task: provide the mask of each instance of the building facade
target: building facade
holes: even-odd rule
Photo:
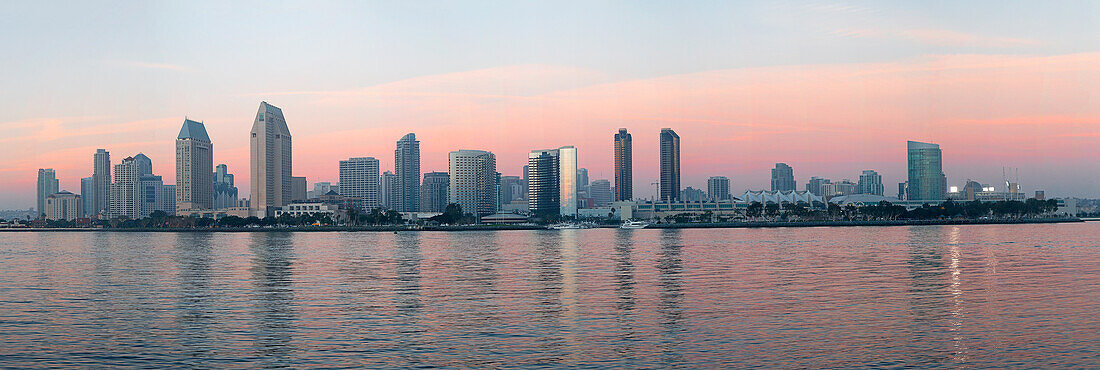
[[[401,205],[401,192],[399,179],[397,175],[390,171],[386,171],[381,175],[380,186],[380,202],[383,208],[398,210]]]
[[[120,163],[113,166],[113,180],[111,187],[109,216],[112,218],[123,217],[134,219],[138,219],[142,217],[141,210],[142,199],[141,198],[140,175],[140,170],[136,161],[131,156],[123,159]]]
[[[928,201],[932,202],[944,200],[946,195],[946,177],[942,170],[942,152],[938,144],[907,141],[908,159],[908,181],[906,199],[910,201]]]
[[[628,201],[633,199],[632,188],[632,138],[625,128],[620,128],[614,136],[614,158],[615,162],[614,167],[614,171],[615,201]]]
[[[496,164],[495,155],[491,152],[476,150],[458,150],[449,153],[448,164],[449,173],[448,202],[459,204],[462,208],[463,212],[481,216],[495,213],[498,207],[496,203],[498,196],[496,180]]]
[[[274,209],[290,203],[292,192],[292,138],[281,109],[265,102],[261,102],[250,133],[250,191],[252,214],[259,216],[274,215]]]
[[[615,194],[613,193],[610,181],[605,179],[598,179],[590,182],[589,189],[589,196],[593,199],[594,207],[605,207],[614,201]]]
[[[83,209],[82,214],[85,217],[93,217],[96,213],[94,210],[94,206],[92,198],[94,193],[94,177],[86,177],[81,179],[81,183],[80,192]]]
[[[397,191],[393,208],[401,212],[418,212],[420,200],[419,194],[421,170],[420,165],[420,143],[416,138],[414,133],[408,133],[397,141],[395,152],[395,174],[397,178]]]
[[[379,183],[379,161],[372,157],[358,157],[339,161],[339,170],[340,188],[338,192],[341,196],[361,199],[363,207],[367,211],[381,206],[381,197]]]
[[[39,169],[37,177],[37,202],[36,206],[37,218],[45,216],[47,197],[58,192],[59,190],[59,184],[54,170],[49,168],[45,169]]]
[[[212,143],[203,123],[185,119],[176,141],[176,204],[180,209],[191,210],[210,210],[214,208],[214,192]],[[139,160],[139,167],[144,167]],[[143,175],[152,173],[146,173],[142,170]]]
[[[450,180],[447,172],[428,172],[423,174],[423,180],[420,191],[421,197],[421,208],[423,212],[444,212],[448,202],[448,191]]]
[[[220,164],[216,166],[213,176],[213,209],[223,209],[236,207],[238,198],[238,189],[235,185],[234,175],[229,173],[225,164]]]
[[[46,197],[45,212],[45,218],[48,220],[73,220],[82,217],[83,208],[81,196],[72,193],[67,191],[62,191],[53,193]]]
[[[882,182],[882,177],[875,170],[863,170],[858,181],[858,194],[884,195],[884,186]]]
[[[731,200],[730,185],[729,177],[721,176],[714,176],[707,179],[707,193],[711,200],[718,201]]]
[[[660,185],[659,192],[661,201],[673,201],[677,200],[680,194],[680,138],[671,128],[664,128],[661,130],[659,143],[660,147]]]
[[[110,153],[103,149],[98,149],[93,157],[93,184],[92,193],[89,197],[85,197],[85,201],[89,200],[93,201],[93,214],[91,216],[108,214],[110,204],[109,200],[110,196],[112,179]]]
[[[785,163],[776,163],[775,168],[771,170],[771,191],[792,191],[796,190],[796,182],[793,173],[793,168]]]
[[[307,199],[307,177],[295,177],[297,176],[291,178],[291,202],[299,202]]]

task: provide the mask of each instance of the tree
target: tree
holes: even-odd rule
[[[763,210],[763,205],[759,202],[755,201],[750,203],[746,210],[746,215],[751,218],[757,218],[762,214]]]
[[[779,204],[772,202],[768,202],[764,207],[764,211],[766,215],[770,217],[774,217],[778,214],[780,209]]]
[[[443,224],[457,224],[463,217],[463,213],[461,205],[454,203],[449,203],[446,207],[444,212],[440,215],[434,216],[427,220]]]

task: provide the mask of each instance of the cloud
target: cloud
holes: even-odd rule
[[[896,35],[910,40],[930,45],[957,47],[1013,48],[1015,47],[1034,46],[1039,44],[1037,40],[1022,38],[996,37],[979,35],[949,30],[935,29],[912,29],[897,32]]]
[[[191,69],[185,66],[165,63],[154,63],[138,61],[114,61],[111,63],[118,65],[135,68],[152,69],[174,71],[188,71]]]

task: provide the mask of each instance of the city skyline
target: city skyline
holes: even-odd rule
[[[905,151],[895,144],[909,140],[938,143],[949,152],[942,166],[951,185],[962,185],[963,178],[996,183],[1002,166],[1018,167],[1025,190],[1044,189],[1049,196],[1097,197],[1100,113],[1092,92],[1100,82],[1100,37],[1093,32],[1096,13],[1071,7],[999,6],[995,3],[944,4],[795,2],[780,4],[697,4],[668,11],[669,4],[643,3],[633,7],[599,4],[586,16],[539,4],[441,4],[429,9],[413,4],[349,4],[303,16],[300,5],[290,3],[260,8],[228,3],[217,16],[178,6],[120,4],[118,11],[142,20],[169,14],[205,21],[201,33],[190,23],[105,22],[93,4],[6,3],[7,14],[27,14],[0,24],[0,34],[30,36],[0,40],[25,57],[0,62],[0,79],[17,88],[0,92],[1,155],[9,159],[0,168],[0,208],[31,208],[37,168],[55,168],[62,190],[77,191],[81,179],[92,175],[85,158],[97,148],[106,148],[120,158],[140,152],[149,155],[166,183],[175,183],[170,145],[182,116],[202,117],[217,148],[214,161],[236,169],[248,169],[248,143],[239,136],[250,120],[248,107],[263,99],[286,109],[295,135],[295,174],[313,181],[334,181],[338,159],[361,154],[382,158],[382,168],[391,168],[392,139],[413,131],[421,142],[422,172],[445,171],[447,153],[457,148],[481,148],[495,152],[502,175],[518,175],[529,149],[572,143],[585,154],[577,159],[593,179],[613,179],[613,152],[608,136],[621,126],[634,133],[634,198],[651,198],[658,171],[655,130],[671,126],[684,138],[682,185],[701,189],[709,176],[728,176],[734,189],[766,189],[768,167],[780,160],[796,168],[803,177],[856,178],[863,169],[876,169],[889,191],[906,177]],[[452,33],[453,26],[475,19],[529,19],[525,14],[557,15],[529,24],[508,22]],[[292,26],[316,30],[316,39],[296,37],[293,29],[260,23],[271,16],[286,19]],[[259,39],[280,40],[290,57],[274,60],[261,57],[266,47]],[[47,15],[70,26],[59,30],[28,20]],[[250,197],[250,173],[237,170],[241,197]],[[592,37],[560,37],[544,31],[554,29],[592,36],[613,28],[612,35]],[[436,26],[406,15],[424,12],[439,15]],[[390,19],[404,15],[409,23],[363,22],[362,18]],[[331,41],[355,37],[354,47]],[[88,40],[111,40],[100,48]]]

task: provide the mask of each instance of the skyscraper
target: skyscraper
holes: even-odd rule
[[[137,219],[141,218],[141,206],[140,169],[133,157],[126,157],[118,164],[114,165],[113,171],[114,177],[111,187],[109,214],[110,218],[123,217],[133,219]]]
[[[791,191],[796,190],[796,184],[793,172],[793,168],[784,163],[776,163],[775,168],[771,170],[771,191]]]
[[[414,133],[408,133],[397,141],[395,152],[395,173],[397,177],[397,184],[398,192],[396,196],[395,209],[404,212],[415,212],[419,210],[420,168],[420,143],[416,138]]]
[[[708,179],[707,184],[707,193],[711,200],[720,201],[731,200],[730,187],[730,183],[728,178],[724,176],[713,176]]]
[[[448,202],[459,204],[464,212],[480,216],[492,214],[497,210],[496,166],[495,155],[491,152],[476,150],[459,150],[450,152],[448,164],[449,171]]]
[[[238,189],[235,185],[234,175],[228,173],[226,164],[220,164],[216,166],[213,176],[213,181],[214,209],[222,209],[236,207],[238,198]]]
[[[422,183],[420,192],[421,196],[421,211],[426,212],[444,212],[448,202],[448,188],[450,182],[448,172],[429,172],[424,174],[424,178]]]
[[[135,162],[138,168],[139,175],[150,175],[153,173],[151,159],[147,156],[142,153],[138,153],[137,155],[133,156]]]
[[[281,109],[261,101],[250,135],[250,181],[251,207],[255,215],[274,215],[274,208],[283,206],[291,201],[292,183],[292,142],[290,133]]]
[[[529,153],[528,166],[528,205],[531,212],[541,216],[559,215],[564,216],[576,216],[578,206],[577,189],[577,152],[574,146],[566,146],[556,149],[536,150]]]
[[[386,171],[381,175],[380,198],[380,202],[383,207],[394,210],[399,210],[401,200],[400,185],[398,176],[394,173],[390,171]]]
[[[366,210],[381,207],[381,197],[379,185],[379,161],[372,157],[359,157],[339,161],[339,170],[340,187],[339,194],[345,197],[359,198]]]
[[[906,191],[908,200],[915,201],[928,201],[932,202],[944,200],[946,192],[946,178],[942,170],[942,152],[938,144],[907,141],[908,155],[908,187]]]
[[[93,211],[92,217],[102,214],[107,216],[110,204],[109,200],[111,191],[111,185],[112,179],[110,153],[103,149],[97,149],[93,161],[93,192],[85,201],[93,201]]]
[[[49,220],[73,220],[79,218],[83,210],[82,201],[80,196],[67,191],[61,191],[49,195],[46,199],[45,218]]]
[[[671,128],[662,128],[660,135],[660,199],[663,201],[673,201],[677,200],[680,194],[680,138]]]
[[[884,186],[882,182],[882,178],[875,170],[863,170],[858,181],[858,193],[862,194],[883,195],[884,191]]]
[[[38,217],[44,217],[47,204],[46,198],[50,195],[57,193],[59,189],[59,183],[56,177],[56,172],[52,169],[39,169],[37,179],[37,200],[36,211]]]
[[[823,196],[824,192],[823,187],[827,184],[832,184],[830,179],[813,176],[806,185],[806,191],[814,195]]]
[[[517,200],[520,200],[524,198],[519,194],[524,190],[521,185],[522,181],[519,176],[501,176],[501,185],[502,203],[507,204]]]
[[[577,189],[578,193],[588,193],[589,179],[588,170],[585,168],[578,168],[576,176],[577,185]]]
[[[94,194],[94,182],[93,177],[81,178],[81,186],[80,188],[82,204],[82,213],[83,217],[91,217],[95,214],[93,201],[89,198]]]
[[[176,206],[181,210],[209,210],[214,208],[214,195],[212,143],[203,123],[185,119],[176,140]],[[144,176],[150,173],[142,173]]]
[[[615,201],[628,201],[633,199],[632,190],[632,141],[631,136],[625,128],[620,128],[618,132],[614,137],[615,145],[615,171],[614,175],[615,189]]]

